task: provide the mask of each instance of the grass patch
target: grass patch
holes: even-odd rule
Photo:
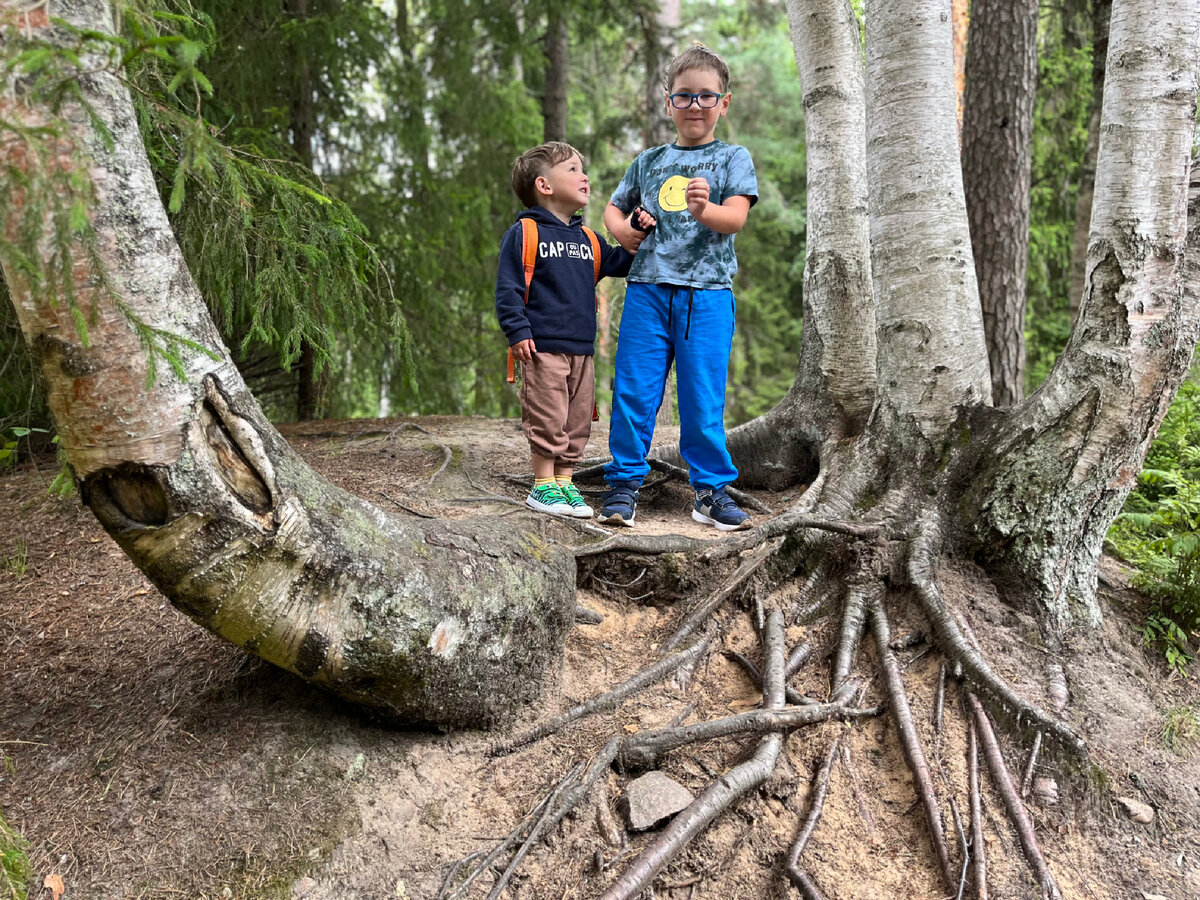
[[[20,834],[7,823],[0,813],[0,900],[26,900],[29,880],[32,873],[27,854],[28,844]]]
[[[24,538],[17,538],[13,554],[4,558],[3,569],[18,576],[26,574],[28,562],[28,544]]]
[[[1176,753],[1182,753],[1200,742],[1200,717],[1197,713],[1197,707],[1182,705],[1174,707],[1167,711],[1162,729],[1162,743],[1165,748]]]

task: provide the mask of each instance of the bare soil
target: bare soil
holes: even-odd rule
[[[173,609],[131,564],[76,499],[49,496],[54,463],[38,460],[0,477],[0,814],[26,837],[35,874],[28,896],[51,899],[45,876],[61,875],[69,900],[124,898],[299,898],[337,900],[434,897],[450,864],[501,839],[572,765],[591,756],[611,735],[755,708],[761,694],[738,666],[718,651],[685,683],[669,682],[511,755],[492,758],[487,749],[508,733],[433,734],[389,728],[222,642]],[[1160,658],[1140,645],[1143,599],[1126,588],[1106,587],[1104,628],[1069,633],[1062,659],[1071,693],[1067,716],[1088,741],[1091,762],[1080,767],[1046,750],[1037,774],[1056,779],[1060,800],[1028,803],[1049,864],[1066,898],[1200,898],[1200,747],[1186,736],[1200,710],[1196,680],[1168,676]],[[528,467],[517,422],[461,418],[316,423],[288,428],[289,440],[326,477],[399,515],[498,515],[497,525],[533,516],[519,506]],[[803,859],[828,898],[938,898],[944,894],[893,726],[883,716],[849,728],[820,826]],[[655,883],[654,897],[799,897],[780,870],[829,742],[848,726],[832,723],[792,733],[773,779],[721,816]],[[573,630],[562,668],[541,704],[527,710],[513,733],[607,689],[644,666],[690,601],[645,594],[631,569],[630,584],[592,580],[580,588],[579,602],[604,615],[603,623]],[[615,809],[628,776],[613,771],[595,795],[533,852],[501,897],[525,900],[594,897],[615,877],[649,836],[604,837],[599,804]],[[1045,707],[1046,650],[1032,618],[1003,605],[975,573],[965,568],[942,572],[946,596],[965,612],[997,671],[1022,693]],[[939,665],[936,653],[919,644],[902,653],[910,698],[944,795],[949,786],[965,811],[966,732],[957,685],[949,686],[942,734],[930,725]],[[984,776],[991,898],[1038,897],[998,795]],[[696,793],[754,750],[754,738],[716,740],[673,753],[663,770]],[[646,491],[638,513],[638,533],[680,533],[720,541],[719,534],[690,521],[688,487],[668,482]],[[788,628],[789,643],[809,639],[820,651],[791,684],[811,696],[824,697],[835,622]],[[729,610],[723,646],[757,659],[755,631],[747,611]],[[1019,779],[1029,753],[1027,735],[1001,728],[1008,764]],[[1116,798],[1139,799],[1156,809],[1151,824],[1133,822]],[[579,531],[541,517],[546,535],[569,542],[586,539]],[[919,618],[901,607],[892,626],[896,636],[923,628]],[[792,494],[756,496],[773,510],[784,510]],[[866,706],[884,701],[877,677],[867,689]],[[874,655],[864,649],[858,668],[870,678]],[[790,584],[770,600],[788,609]],[[470,896],[485,896],[491,877],[482,878]],[[1104,570],[1119,584],[1121,572],[1107,561]],[[602,427],[591,446],[606,446]]]

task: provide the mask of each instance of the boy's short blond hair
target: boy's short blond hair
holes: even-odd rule
[[[675,81],[682,72],[695,69],[712,71],[718,75],[721,92],[728,92],[730,77],[729,68],[721,56],[705,46],[697,44],[682,52],[672,60],[667,69],[665,85],[669,92],[674,86]]]
[[[537,177],[543,175],[553,166],[575,155],[583,162],[583,155],[568,143],[560,141],[551,141],[530,149],[517,158],[512,167],[512,189],[527,209],[539,205],[535,184]]]

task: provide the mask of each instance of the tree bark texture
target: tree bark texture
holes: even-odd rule
[[[998,406],[1010,406],[1024,397],[1026,278],[1030,221],[1033,118],[1037,71],[1036,43],[1038,0],[976,0],[972,3],[962,144],[962,166],[968,216],[990,364],[993,401]]]
[[[786,7],[804,95],[808,190],[808,212],[803,301],[803,337],[796,379],[785,398],[769,412],[728,432],[728,445],[739,470],[739,486],[780,488],[797,481],[811,481],[837,441],[862,433],[876,398],[876,336],[875,303],[872,291],[865,134],[865,86],[858,21],[848,0],[819,3],[791,0]]]
[[[837,436],[860,433],[874,404],[876,339],[874,302],[871,292],[870,229],[867,189],[864,105],[865,87],[858,24],[848,0],[818,5],[791,1],[787,7],[804,95],[808,180],[821,183],[824,188],[809,199],[803,293],[804,342],[799,367],[807,394],[832,413],[840,425]]]
[[[544,130],[543,141],[566,141],[568,133],[569,22],[567,15],[569,6],[551,3],[548,8],[547,31],[545,41],[546,70],[543,103]]]
[[[867,171],[870,194],[872,273],[878,325],[878,402],[913,422],[927,441],[940,442],[958,407],[991,402],[991,393],[983,326],[965,208],[957,138],[949,0],[877,0],[867,16]]]
[[[321,479],[299,460],[257,407],[225,350],[183,261],[155,187],[127,91],[102,65],[79,77],[84,97],[113,135],[108,147],[78,106],[63,110],[96,191],[91,213],[100,272],[82,252],[74,260],[79,308],[90,324],[90,341],[82,341],[66,302],[51,303],[7,253],[0,260],[25,337],[43,374],[61,443],[80,486],[81,497],[125,551],[178,608],[225,639],[393,720],[449,726],[501,722],[538,694],[544,674],[555,666],[573,617],[575,578],[572,556],[530,529],[481,520],[417,523],[398,520]],[[183,349],[183,378],[160,358],[155,378],[148,378],[150,359],[131,323],[136,322],[203,347],[206,353]],[[84,29],[110,31],[111,9],[106,2],[56,3],[55,14]],[[0,96],[0,116],[30,126],[50,122],[48,110],[23,102],[20,83]],[[12,131],[5,133],[0,155],[5,165],[33,166],[28,146]],[[13,194],[0,222],[13,238],[25,194]],[[74,39],[51,25],[43,10],[28,21],[52,42]]]

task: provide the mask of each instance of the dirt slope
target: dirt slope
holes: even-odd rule
[[[50,898],[41,887],[47,873],[62,875],[69,898],[433,898],[451,863],[492,845],[577,761],[587,758],[613,734],[755,708],[761,695],[745,674],[721,652],[709,656],[688,684],[667,683],[544,741],[494,760],[486,752],[501,735],[474,732],[444,735],[386,729],[290,677],[246,657],[193,624],[161,599],[76,500],[46,495],[53,464],[43,461],[0,476],[0,812],[29,839],[36,874],[29,897]],[[1098,633],[1074,632],[1068,639],[1069,715],[1088,739],[1093,764],[1069,771],[1049,753],[1038,774],[1056,777],[1062,800],[1055,805],[1029,805],[1054,875],[1067,898],[1200,898],[1200,746],[1184,741],[1164,747],[1163,724],[1182,709],[1200,715],[1196,681],[1168,678],[1160,662],[1138,644],[1139,598],[1128,591],[1106,590],[1107,626]],[[289,438],[330,479],[399,514],[528,516],[515,501],[523,495],[524,445],[516,422],[464,418],[329,422],[290,428]],[[883,720],[870,720],[849,730],[824,817],[804,858],[828,898],[933,898],[942,896],[928,842],[893,730]],[[728,811],[656,882],[655,897],[726,899],[800,896],[778,872],[810,792],[810,780],[840,724],[793,733],[777,773],[762,790]],[[568,644],[564,667],[543,705],[529,710],[518,728],[542,719],[606,689],[641,667],[682,612],[656,596],[644,596],[637,585],[592,583],[581,589],[580,601],[606,617],[596,626],[578,626]],[[598,803],[615,807],[627,777],[613,771],[597,793],[532,853],[503,897],[595,897],[647,839],[632,835],[627,847],[607,841],[598,822]],[[1043,705],[1046,658],[1032,621],[987,596],[953,597],[971,610],[969,616],[997,670]],[[902,653],[915,712],[932,755],[941,761],[940,789],[966,785],[965,736],[956,688],[941,736],[929,724],[938,672],[937,657],[918,645]],[[1036,893],[996,793],[984,794],[992,898],[1034,897]],[[663,769],[695,793],[746,755],[754,741],[727,739],[673,753]],[[720,539],[689,519],[685,485],[664,484],[649,491],[638,513],[639,531]],[[730,610],[723,648],[757,656],[751,618]],[[797,690],[824,696],[828,665],[821,655],[792,681]],[[1116,801],[1126,795],[1158,807],[1151,825],[1133,822]],[[826,650],[834,639],[828,622],[787,631]],[[1029,747],[1005,738],[1009,765],[1020,773]],[[545,521],[546,534],[578,541],[577,533]],[[784,509],[788,496],[759,495],[773,509]],[[916,619],[894,623],[896,635],[922,626]],[[870,685],[865,704],[881,702],[879,684]],[[485,896],[486,876],[470,896]]]

